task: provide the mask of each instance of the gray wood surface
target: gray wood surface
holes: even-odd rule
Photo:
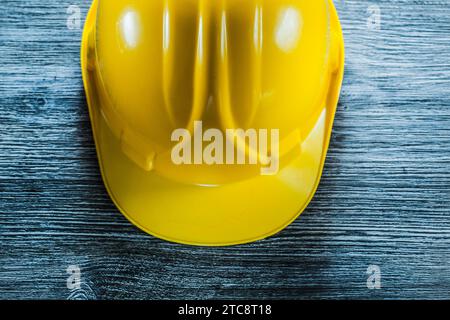
[[[142,233],[125,220],[108,198],[99,173],[81,79],[79,64],[80,30],[69,30],[66,25],[68,5],[79,5],[84,19],[90,1],[0,0],[0,298],[100,299],[301,298],[450,298],[450,0],[406,1],[336,1],[345,34],[347,54],[345,79],[322,183],[311,205],[296,222],[280,234],[255,244],[226,248],[198,248],[166,243]],[[381,268],[381,290],[368,290],[366,270],[371,263]],[[66,284],[70,264],[81,268],[81,288],[69,290]],[[378,5],[381,10],[381,30],[368,28],[369,5]]]

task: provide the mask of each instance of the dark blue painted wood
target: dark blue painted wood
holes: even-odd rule
[[[108,198],[99,174],[79,68],[79,46],[81,30],[67,30],[66,23],[68,5],[80,5],[84,17],[89,1],[1,0],[0,9],[0,298],[136,298],[140,299],[199,298],[450,298],[450,3],[446,0],[336,1],[345,33],[347,52],[345,81],[324,176],[316,197],[304,214],[291,227],[274,237],[251,245],[214,249],[189,247],[167,243],[143,234],[124,219]],[[382,289],[368,290],[366,270],[371,263],[381,267]],[[81,289],[69,290],[66,285],[68,265],[78,265],[81,269]],[[373,30],[367,27],[368,7],[376,3],[381,8],[381,30]]]

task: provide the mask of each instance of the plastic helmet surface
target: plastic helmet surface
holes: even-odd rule
[[[333,3],[329,0],[222,0],[218,1],[198,0],[95,0],[88,15],[83,35],[81,56],[83,76],[98,156],[104,182],[115,204],[126,217],[146,232],[169,241],[198,245],[229,245],[250,242],[270,236],[287,226],[306,208],[318,185],[323,168],[342,81],[344,65],[344,48],[342,32]],[[180,146],[193,155],[180,154],[180,158],[191,160],[181,164],[174,160],[174,149]]]

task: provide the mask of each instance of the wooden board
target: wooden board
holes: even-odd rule
[[[89,1],[1,0],[0,8],[0,298],[103,299],[297,298],[450,298],[450,3],[446,0],[413,1],[399,0],[369,1],[336,1],[345,34],[347,54],[345,79],[322,183],[311,205],[295,223],[275,237],[249,245],[215,249],[190,247],[167,243],[146,235],[135,228],[116,210],[105,191],[99,172],[82,84],[79,63],[80,30],[69,30],[66,25],[68,5],[79,4],[84,18],[89,5]],[[367,267],[373,263],[381,268],[381,290],[370,290],[367,286]],[[79,289],[68,290],[66,268],[71,265],[80,266],[82,283]],[[381,29],[368,28],[369,5],[378,5],[381,11]]]

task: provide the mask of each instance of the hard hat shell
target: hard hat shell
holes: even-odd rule
[[[185,244],[218,246],[247,243],[275,234],[296,219],[313,197],[322,173],[343,76],[344,64],[344,48],[342,32],[332,0],[216,0],[161,0],[153,1],[131,0],[94,0],[86,21],[82,39],[81,58],[83,78],[102,176],[110,196],[123,214],[142,230],[160,238]],[[172,133],[181,127],[195,134],[195,124],[201,122],[204,128],[233,129],[278,130],[280,170],[276,175],[260,175],[261,165],[214,164],[176,165],[171,159]]]

